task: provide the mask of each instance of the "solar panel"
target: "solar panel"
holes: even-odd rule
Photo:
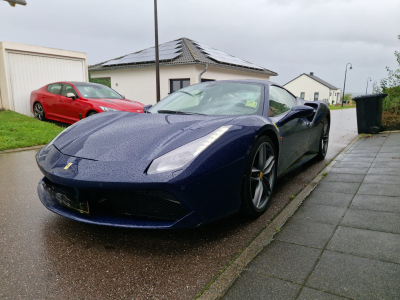
[[[218,62],[232,65],[241,66],[257,69],[262,70],[263,68],[256,65],[243,60],[218,50],[202,44],[195,42],[194,42],[207,57]]]
[[[149,62],[155,61],[155,47],[151,47],[143,50],[139,52],[130,54],[123,57],[119,59],[113,60],[107,62],[102,64],[102,66],[107,66],[125,64]],[[180,40],[178,41],[173,41],[169,42],[159,45],[159,60],[161,61],[166,60],[170,60],[175,58],[182,54],[182,41]]]
[[[159,60],[163,61],[166,60],[171,60],[177,57],[183,53],[181,52],[177,52],[179,53],[172,53],[160,54],[159,56]]]

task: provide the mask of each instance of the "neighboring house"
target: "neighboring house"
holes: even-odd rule
[[[332,100],[336,104],[341,103],[340,96],[342,90],[338,88],[315,76],[313,72],[309,74],[304,73],[296,78],[285,84],[284,87],[288,90],[293,94],[308,101],[312,101],[321,100],[327,103],[332,104]]]
[[[30,96],[31,92],[47,84],[57,81],[88,81],[87,62],[87,57],[85,53],[35,46],[8,42],[0,42],[0,109],[9,109],[29,116],[33,116],[30,110]]]
[[[165,97],[169,94],[179,89],[196,83],[213,80],[244,79],[254,79],[269,80],[270,76],[274,76],[278,75],[277,73],[204,45],[198,43],[192,40],[185,38],[181,38],[176,40],[159,45],[160,69],[160,88],[161,98]],[[128,98],[134,100],[147,104],[156,104],[155,47],[152,47],[108,61],[94,65],[89,67],[91,78],[107,78],[111,79],[111,87]]]

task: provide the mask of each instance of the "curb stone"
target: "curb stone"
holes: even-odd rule
[[[43,148],[46,145],[37,145],[39,146],[34,146],[22,148],[11,149],[9,150],[0,151],[0,155],[1,154],[16,152],[25,151],[39,149]]]
[[[226,267],[225,272],[224,270],[196,300],[215,300],[220,299],[236,279],[242,271],[255,257],[261,250],[273,240],[273,236],[277,233],[277,228],[281,228],[285,223],[296,211],[305,199],[314,189],[323,178],[323,173],[329,173],[336,164],[344,158],[345,154],[359,139],[359,135],[357,135],[336,157],[332,159],[330,163],[316,175],[314,179],[295,197],[268,226],[263,229],[257,237],[235,258],[233,262]]]

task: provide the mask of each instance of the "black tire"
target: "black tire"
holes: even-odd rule
[[[324,119],[322,121],[322,128],[321,135],[319,143],[319,151],[316,157],[317,157],[317,159],[321,160],[325,159],[328,149],[329,143],[329,137],[330,125],[328,120],[325,116]]]
[[[36,119],[40,121],[44,121],[45,119],[45,112],[43,107],[40,102],[36,102],[33,107],[34,115]]]
[[[90,111],[87,115],[87,117],[89,117],[98,113],[99,112],[94,111]]]
[[[242,206],[241,208],[242,212],[253,217],[258,217],[264,213],[272,196],[276,175],[276,152],[272,140],[267,136],[261,136],[254,144],[251,150],[243,179],[241,192]],[[265,152],[265,157],[261,157],[261,152]],[[260,194],[260,188],[261,190],[261,197]]]

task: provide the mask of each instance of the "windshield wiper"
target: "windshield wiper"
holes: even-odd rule
[[[195,96],[188,92],[180,90],[176,91],[177,92],[184,93],[189,95],[193,97],[195,97]]]
[[[158,113],[176,114],[195,115],[206,115],[204,114],[192,112],[174,111],[175,110],[158,110]]]

